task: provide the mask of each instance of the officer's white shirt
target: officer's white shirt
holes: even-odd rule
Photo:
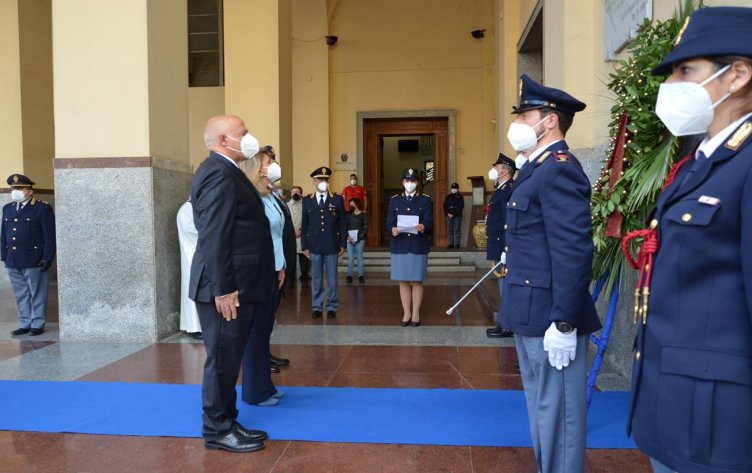
[[[538,148],[534,151],[531,154],[528,158],[528,161],[531,162],[531,163],[541,155],[545,149],[547,149],[553,145],[553,144],[557,143],[563,140],[557,140],[555,141],[547,144]]]
[[[239,164],[227,156],[223,154],[216,151],[213,151],[216,153],[230,161],[234,166],[239,168]]]
[[[732,123],[716,134],[714,137],[710,138],[706,136],[701,143],[698,148],[695,158],[695,160],[700,152],[704,153],[705,157],[710,157],[721,144],[724,143],[734,130],[750,117],[752,113],[750,113]]]

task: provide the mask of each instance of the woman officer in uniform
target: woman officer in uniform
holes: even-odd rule
[[[637,324],[629,424],[638,447],[650,457],[655,472],[704,473],[752,473],[752,264],[752,8],[719,7],[696,10],[680,33],[673,50],[655,70],[654,74],[670,73],[657,94],[656,114],[675,136],[702,134],[704,138],[697,149],[674,168],[658,200],[650,229],[636,236],[645,237],[640,256],[641,272],[649,277],[639,290],[649,289],[649,296],[641,296]]]

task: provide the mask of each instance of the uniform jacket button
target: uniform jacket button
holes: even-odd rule
[[[658,220],[656,219],[652,219],[650,223],[650,228],[653,229],[657,228],[658,224]]]
[[[530,284],[529,280],[525,280],[525,284],[528,285]]]
[[[689,213],[684,213],[681,218],[683,222],[688,222],[692,219],[692,215]]]
[[[640,360],[641,356],[641,352],[639,351],[638,350],[635,354],[635,360],[638,361]]]
[[[516,207],[516,202],[512,202],[512,207]]]

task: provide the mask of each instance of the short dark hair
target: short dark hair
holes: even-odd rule
[[[355,203],[357,208],[361,208],[361,203],[359,198],[355,197],[351,199],[350,200],[350,204]]]
[[[551,108],[547,107],[543,107],[540,110],[541,119],[542,118],[551,114],[555,114],[558,118],[559,128],[562,134],[566,135],[573,122],[574,115],[564,113],[558,110]]]
[[[353,177],[355,177],[356,179],[358,178],[357,174],[353,173],[354,174],[350,174],[351,179]]]

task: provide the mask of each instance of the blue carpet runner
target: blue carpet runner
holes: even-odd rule
[[[280,387],[287,394],[275,407],[258,407],[239,402],[239,421],[250,428],[266,430],[273,440],[471,446],[531,447],[524,395],[521,391],[435,389]],[[146,436],[200,437],[201,398],[199,385],[73,382],[0,381],[0,430]],[[628,392],[596,392],[589,412],[587,444],[589,448],[635,448],[634,442],[625,435]]]

